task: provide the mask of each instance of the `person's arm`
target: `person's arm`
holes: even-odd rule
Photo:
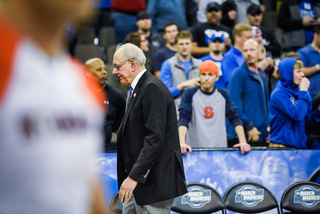
[[[309,67],[303,67],[302,70],[304,74],[308,77],[319,72],[320,72],[320,62],[319,64]]]
[[[227,88],[229,89],[231,99],[236,106],[238,110],[238,112],[243,123],[243,127],[244,127],[248,134],[248,141],[257,141],[259,138],[260,132],[255,128],[254,124],[245,113],[243,110],[242,105],[242,91],[244,86],[245,88],[245,78],[247,77],[243,76],[240,72],[235,71],[235,72],[230,81]]]
[[[92,193],[91,210],[91,214],[107,214],[107,211],[101,188],[99,181],[96,177],[93,179],[92,186]]]
[[[138,182],[137,181],[132,179],[129,177],[127,177],[123,182],[119,190],[119,198],[121,202],[124,202],[130,200],[132,196],[133,192],[136,187]]]
[[[277,22],[280,29],[287,31],[291,31],[301,29],[303,29],[303,21],[302,19],[294,20],[292,19],[288,3],[288,1],[283,1],[280,7],[278,14]]]
[[[178,84],[177,87],[180,92],[181,92],[185,89],[191,87],[197,86],[200,85],[200,81],[199,77],[195,78],[192,79],[188,80],[187,80]]]
[[[242,125],[239,125],[235,126],[235,131],[239,140],[239,143],[234,145],[233,147],[236,148],[240,148],[241,154],[243,155],[247,153],[251,150],[251,146],[247,143],[245,135],[244,129]]]
[[[308,77],[319,72],[320,72],[320,61],[318,64],[311,66],[307,66],[310,65],[309,58],[310,60],[310,56],[308,56],[308,52],[305,51],[308,46],[307,46],[298,50],[297,53],[299,55],[300,59],[304,64],[305,67],[302,68],[303,73]]]
[[[243,95],[242,97],[243,89],[245,86],[246,81],[245,80],[246,76],[242,76],[241,72],[237,72],[238,70],[234,72],[234,73],[228,84],[227,88],[230,94],[230,97],[235,106],[236,106],[244,127],[247,130],[249,130],[253,128],[254,127],[252,122],[248,117],[243,110],[242,105],[243,107],[242,103]],[[250,129],[249,127],[250,125]]]
[[[251,150],[251,146],[248,144],[247,143],[246,138],[242,124],[242,123],[241,119],[239,115],[236,107],[232,101],[228,92],[229,91],[227,91],[223,89],[218,89],[219,91],[225,99],[226,101],[226,116],[231,123],[235,128],[235,131],[238,137],[239,142],[240,143],[233,146],[234,147],[240,147],[241,153],[244,154],[250,151]]]
[[[190,146],[186,144],[186,135],[189,123],[191,121],[192,111],[193,110],[192,105],[192,100],[194,93],[198,90],[194,89],[189,89],[184,92],[181,98],[181,102],[179,108],[179,112],[178,129],[180,141],[180,145],[182,154],[186,154],[188,151],[192,153],[192,150]]]
[[[144,96],[140,104],[141,114],[140,119],[138,115],[138,119],[142,120],[139,121],[145,130],[142,144],[142,148],[135,163],[134,163],[128,177],[144,185],[147,180],[148,176],[147,174],[152,170],[154,165],[157,160],[161,160],[161,157],[159,157],[159,152],[164,144],[166,133],[166,128],[168,117],[168,99],[158,84],[151,82],[149,82],[142,92],[141,90],[139,96]],[[173,120],[173,117],[168,119]]]
[[[301,81],[300,86],[300,91],[298,95],[298,99],[296,103],[294,105],[290,99],[290,96],[286,93],[281,93],[274,94],[271,98],[272,105],[282,114],[288,118],[294,121],[301,121],[305,119],[308,109],[308,107],[310,104],[309,96],[307,91],[309,87],[310,83],[308,79],[304,77]]]
[[[258,67],[264,70],[264,72],[267,68],[272,67],[274,62],[272,58],[270,57],[268,57],[263,59],[258,63]]]
[[[280,57],[281,50],[281,46],[276,36],[275,35],[274,31],[264,30],[263,33],[265,32],[265,36],[262,36],[266,38],[266,40],[270,42],[266,47],[265,45],[266,50],[272,53],[272,57]]]
[[[186,138],[187,128],[188,130],[187,126],[180,125],[178,129],[179,133],[179,137],[180,141],[181,152],[183,155],[187,154],[188,150],[190,152],[192,152],[192,148],[188,145],[186,143]]]
[[[177,86],[173,86],[172,83],[172,79],[171,66],[169,61],[167,60],[165,61],[164,61],[161,67],[160,74],[160,80],[167,86],[171,93],[173,97],[176,97],[180,95],[181,93]]]

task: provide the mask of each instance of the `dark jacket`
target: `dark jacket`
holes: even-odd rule
[[[186,188],[184,172],[178,134],[175,104],[172,95],[166,86],[157,78],[148,72],[145,72],[138,82],[133,92],[118,133],[118,183],[119,187],[128,176],[134,180],[138,181],[137,186],[133,193],[136,201],[138,205],[145,205],[167,200],[186,193]]]
[[[282,48],[288,48],[293,47],[296,49],[306,45],[305,34],[304,30],[307,29],[303,26],[302,21],[300,14],[300,10],[299,6],[300,0],[283,0],[278,15],[277,21],[278,25],[282,30]],[[312,0],[313,10],[314,8],[315,17],[320,17],[320,4],[318,0]],[[308,28],[312,30],[312,26]]]

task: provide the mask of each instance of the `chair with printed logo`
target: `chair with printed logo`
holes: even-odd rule
[[[215,189],[208,185],[200,183],[189,183],[187,185],[188,193],[185,194],[174,199],[173,204],[171,208],[172,211],[177,212],[183,214],[202,214],[215,212],[219,211],[223,214],[225,213],[225,208],[223,200],[221,196]]]
[[[227,189],[223,197],[226,209],[234,212],[243,213],[258,213],[267,211],[272,210],[278,210],[275,212],[280,213],[277,199],[275,197],[267,188],[260,184],[253,182],[238,182]]]
[[[109,212],[110,214],[114,213],[117,214],[121,214],[122,212],[123,207],[123,203],[120,201],[119,196],[119,192],[116,192],[112,198],[110,204],[109,208]]]
[[[309,181],[313,182],[320,183],[320,167],[318,167],[318,168],[314,170],[314,171],[310,176],[308,180]]]
[[[288,213],[301,214],[320,214],[320,184],[314,182],[308,181],[299,181],[290,185],[284,192],[281,199],[280,206],[281,213]]]

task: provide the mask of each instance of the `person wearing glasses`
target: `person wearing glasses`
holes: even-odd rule
[[[123,203],[123,213],[170,213],[171,206],[174,198],[187,192],[179,141],[176,111],[174,101],[167,87],[158,78],[146,71],[144,64],[146,60],[145,56],[142,50],[133,44],[128,43],[117,47],[113,57],[113,63],[114,65],[113,74],[119,77],[122,84],[130,86],[128,95],[126,112],[118,131],[117,143],[118,145],[117,158],[117,166],[119,193],[119,198]]]

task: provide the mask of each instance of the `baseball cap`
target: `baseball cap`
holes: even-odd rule
[[[205,72],[213,73],[218,74],[219,72],[218,68],[215,62],[211,60],[207,60],[203,62],[202,63],[199,68],[199,71],[200,73]]]
[[[213,42],[218,39],[219,39],[223,42],[225,42],[225,39],[223,33],[219,32],[215,32],[210,39],[211,42]]]
[[[219,4],[215,2],[212,2],[208,4],[206,10],[208,12],[210,12],[214,10],[215,11],[220,11],[221,9],[220,5]]]
[[[252,36],[261,35],[262,35],[262,32],[259,27],[255,26],[252,26]]]
[[[136,17],[137,22],[139,20],[147,19],[151,19],[151,18],[150,14],[145,11],[142,11],[138,13]]]
[[[259,15],[263,12],[262,11],[259,5],[253,4],[251,4],[247,9],[247,14],[249,14],[253,16],[254,15]]]

